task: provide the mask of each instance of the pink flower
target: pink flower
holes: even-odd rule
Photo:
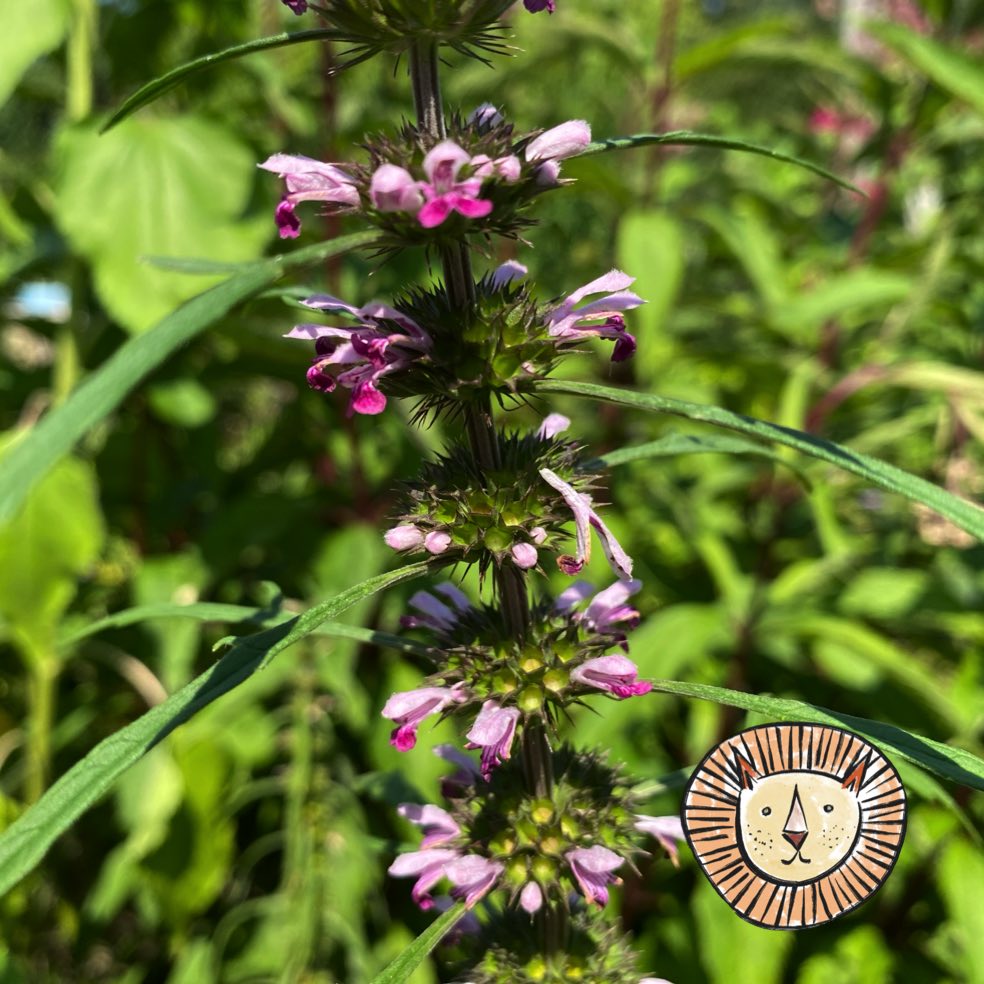
[[[571,120],[550,129],[539,135],[526,146],[524,153],[526,160],[530,162],[545,160],[562,160],[581,153],[591,142],[591,131],[589,123],[582,120]]]
[[[412,889],[412,899],[424,910],[432,908],[435,901],[429,896],[430,889],[445,875],[445,866],[459,858],[460,854],[457,850],[445,848],[437,848],[406,853],[397,857],[388,869],[388,873],[395,877],[415,877],[419,878]]]
[[[353,391],[347,413],[373,415],[382,412],[388,403],[386,397],[378,388],[378,383],[385,375],[405,369],[413,360],[426,354],[432,346],[431,339],[412,319],[393,308],[375,301],[358,308],[329,295],[316,295],[303,302],[308,307],[342,314],[360,322],[354,327],[332,327],[314,324],[296,325],[285,337],[315,340],[315,359],[307,374],[307,381],[312,388],[322,392],[333,392],[336,382]],[[328,371],[337,366],[350,366],[334,377]]]
[[[504,118],[492,103],[484,102],[469,114],[467,122],[481,130],[487,130],[503,122]]]
[[[513,544],[510,551],[515,565],[522,570],[526,570],[533,567],[537,564],[538,554],[536,547],[531,544],[525,543]]]
[[[674,815],[655,817],[637,814],[634,826],[638,831],[652,835],[667,852],[674,866],[679,866],[678,855],[678,843],[685,839],[682,823],[679,817]]]
[[[571,423],[570,419],[563,415],[558,413],[550,413],[542,422],[536,433],[538,437],[544,440],[548,440],[568,429]]]
[[[555,12],[556,6],[555,0],[524,0],[524,6],[529,12],[534,13],[541,11],[545,9],[551,14]]]
[[[424,546],[427,551],[433,555],[439,555],[444,553],[449,548],[451,541],[451,536],[447,532],[441,531],[432,531],[425,536],[424,541]]]
[[[284,178],[286,185],[286,193],[276,209],[275,217],[281,238],[296,238],[299,234],[301,225],[294,212],[294,206],[301,201],[320,201],[343,207],[359,207],[360,197],[354,178],[339,166],[314,160],[304,156],[280,154],[274,154],[259,166]],[[289,3],[296,13],[304,13],[307,3],[300,9]]]
[[[623,579],[630,579],[632,572],[633,562],[598,515],[591,507],[591,500],[589,496],[579,493],[552,471],[544,468],[538,471],[545,482],[561,494],[574,516],[576,540],[576,555],[558,557],[558,567],[567,574],[578,574],[590,559],[590,531],[592,527],[598,532],[603,551],[617,576]]]
[[[571,672],[571,679],[583,685],[606,691],[622,699],[651,692],[652,684],[648,681],[638,680],[638,669],[634,663],[624,655],[615,654],[587,660]]]
[[[581,339],[590,334],[616,341],[611,357],[613,362],[625,361],[636,351],[636,338],[627,332],[621,312],[637,307],[645,302],[635,294],[624,289],[633,283],[634,279],[617,270],[612,271],[579,288],[546,314],[546,322],[550,336],[562,343]],[[575,307],[585,296],[604,292],[604,297],[586,304],[579,308]]]
[[[520,894],[519,902],[521,907],[528,913],[532,915],[540,909],[543,903],[543,895],[539,885],[534,881],[530,881],[525,885]]]
[[[430,228],[438,226],[453,212],[457,212],[467,218],[482,218],[492,211],[492,202],[477,198],[483,181],[476,176],[459,182],[458,175],[463,166],[470,163],[470,155],[452,141],[446,140],[433,147],[424,158],[423,168],[428,180],[419,185],[426,202],[416,216],[423,227]]]
[[[617,643],[628,653],[628,646],[624,630],[635,628],[639,620],[639,612],[627,604],[628,599],[642,587],[639,580],[618,581],[594,595],[584,612],[572,612],[590,597],[594,589],[588,582],[577,581],[562,592],[555,601],[554,612],[570,615],[572,621],[583,625],[593,632],[612,636],[612,642]]]
[[[590,848],[577,848],[570,851],[565,855],[574,876],[586,900],[590,903],[596,902],[603,906],[608,902],[607,885],[618,880],[613,873],[623,862],[623,858],[614,852],[598,844]]]
[[[467,597],[452,583],[444,583],[433,589],[452,603],[450,607],[434,595],[424,591],[416,592],[409,600],[409,604],[418,611],[420,615],[405,615],[399,620],[404,628],[427,628],[442,635],[448,635],[457,625],[460,614],[469,611],[472,607]]]
[[[514,155],[510,155],[492,160],[486,155],[478,155],[471,158],[469,163],[473,170],[473,176],[484,180],[493,177],[499,177],[506,183],[514,183],[520,179],[522,167],[519,158]]]
[[[307,0],[282,0],[283,3],[293,11],[296,15],[300,15],[306,12],[308,8],[308,4]]]
[[[500,290],[507,286],[514,280],[524,278],[528,272],[528,268],[514,260],[509,260],[499,266],[491,275],[491,285],[493,289]]]
[[[591,132],[589,124],[582,120],[571,120],[544,132],[528,143],[523,154],[527,162],[539,165],[534,172],[538,184],[549,187],[559,184],[560,165],[559,161],[581,153],[591,142]]]
[[[408,803],[399,805],[397,812],[400,816],[421,827],[424,835],[421,844],[422,849],[432,848],[455,839],[460,833],[460,828],[450,815],[445,811],[437,806],[428,804],[424,805]]]
[[[375,208],[382,212],[405,211],[416,213],[425,201],[418,182],[414,180],[411,174],[403,168],[390,164],[384,164],[377,168],[372,177],[369,191],[370,199]]]
[[[482,748],[481,761],[481,771],[484,779],[489,780],[493,769],[504,761],[509,759],[511,747],[520,713],[517,708],[503,708],[493,700],[486,700],[483,705],[471,729],[466,736],[471,748]]]
[[[472,759],[453,745],[447,744],[437,745],[433,750],[437,756],[457,766],[457,771],[450,775],[443,778],[441,784],[442,795],[449,799],[456,799],[470,792],[477,782],[481,775],[480,769]]]
[[[385,717],[394,721],[398,726],[391,734],[390,743],[400,751],[407,751],[415,747],[419,723],[427,716],[441,712],[449,705],[466,699],[460,683],[451,688],[437,687],[427,687],[405,692],[394,693],[388,700],[381,713]]]
[[[497,862],[493,862],[479,855],[469,854],[460,857],[446,864],[444,872],[454,887],[452,894],[455,898],[464,899],[467,907],[472,908],[495,884],[504,869],[504,864]]]
[[[401,525],[387,530],[384,534],[384,541],[386,545],[396,550],[404,550],[419,546],[424,542],[424,533],[417,527],[413,525]]]

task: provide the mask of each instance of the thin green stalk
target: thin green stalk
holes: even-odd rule
[[[418,126],[436,141],[447,136],[439,80],[439,63],[437,45],[431,41],[420,41],[410,51],[410,68]],[[539,798],[550,798],[552,791],[552,754],[542,721],[530,719],[520,737],[520,753],[529,792]],[[512,636],[521,643],[528,634],[530,613],[524,572],[508,563],[495,570],[495,582],[505,621]],[[490,403],[481,406],[473,404],[464,407],[465,424],[471,450],[480,471],[485,474],[500,467],[501,458]],[[464,309],[475,301],[475,286],[467,243],[460,243],[442,250],[441,256],[445,285],[451,304]],[[567,913],[563,906],[547,904],[537,914],[537,923],[544,953],[554,953],[564,946],[567,933]]]
[[[40,799],[47,785],[51,762],[51,735],[54,719],[57,681],[59,666],[56,659],[48,655],[32,655],[28,668],[28,722],[26,740],[26,765],[25,798],[28,803],[33,803]]]

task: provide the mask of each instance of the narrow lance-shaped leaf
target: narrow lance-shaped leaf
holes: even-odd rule
[[[404,984],[416,969],[440,941],[451,929],[465,911],[464,902],[459,902],[444,912],[398,957],[373,979],[372,984]]]
[[[344,40],[345,36],[336,30],[326,29],[313,29],[296,32],[287,32],[254,40],[203,56],[175,68],[144,85],[125,100],[103,127],[101,132],[105,132],[139,109],[149,104],[187,79],[215,65],[259,52],[285,46],[313,41]]]
[[[134,387],[178,348],[187,343],[240,303],[258,294],[278,280],[287,270],[320,261],[369,244],[376,236],[371,232],[363,232],[251,264],[230,279],[191,299],[148,331],[129,340],[83,382],[62,405],[49,413],[5,454],[0,472],[0,522],[9,519],[25,500],[35,482],[94,426],[111,413]]]
[[[644,444],[616,449],[582,465],[585,470],[596,470],[603,467],[612,467],[652,458],[671,457],[683,454],[704,453],[715,453],[735,455],[751,455],[765,458],[786,466],[792,470],[809,486],[809,479],[796,465],[765,446],[736,438],[721,436],[702,437],[684,434],[669,434],[661,438]]]
[[[208,705],[249,678],[283,650],[317,630],[323,623],[360,601],[392,585],[424,575],[428,570],[428,563],[417,563],[370,579],[280,625],[237,640],[213,667],[132,723],[104,740],[63,776],[27,811],[0,836],[0,897],[38,864],[56,838],[106,793],[124,772],[177,727]]]
[[[546,379],[537,385],[537,392],[565,393],[660,413],[666,413],[737,431],[759,439],[785,445],[812,457],[829,462],[882,488],[927,506],[978,538],[984,540],[984,509],[929,482],[871,456],[856,452],[811,434],[732,412],[720,407],[698,404],[651,394],[641,394],[593,384]]]
[[[72,646],[104,630],[129,626],[153,619],[188,618],[204,622],[252,623],[262,627],[284,624],[293,617],[289,613],[269,607],[263,608],[206,602],[186,605],[168,603],[140,606],[115,613],[97,621],[62,634],[57,641],[59,648]],[[402,637],[362,627],[331,621],[321,622],[313,634],[343,638],[391,648],[403,652],[427,656],[433,653],[433,648]]]
[[[710,685],[668,680],[654,680],[654,691],[707,700],[761,714],[777,720],[814,722],[842,727],[868,737],[884,750],[898,755],[942,777],[969,787],[984,790],[984,760],[964,749],[952,747],[940,742],[914,734],[892,725],[813,705],[794,699],[744,693]]]
[[[656,134],[639,134],[621,137],[614,137],[590,143],[578,156],[587,156],[615,150],[623,150],[652,145],[703,146],[726,150],[734,150],[766,157],[803,168],[858,194],[865,195],[861,189],[827,169],[813,162],[760,145],[735,138],[682,130]]]

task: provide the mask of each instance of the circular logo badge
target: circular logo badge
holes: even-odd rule
[[[863,738],[843,729],[806,723],[783,723],[750,728],[722,742],[705,757],[690,779],[685,792],[682,817],[686,837],[705,875],[733,910],[749,922],[766,928],[797,929],[823,924],[861,905],[885,882],[897,859],[906,829],[906,798],[898,773],[884,755]]]

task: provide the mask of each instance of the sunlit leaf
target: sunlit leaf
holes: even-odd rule
[[[751,153],[801,167],[858,194],[864,194],[859,188],[825,168],[810,161],[763,146],[735,138],[682,130],[656,134],[638,134],[622,137],[613,137],[591,143],[578,157],[616,150],[621,150],[654,145],[685,146],[698,146]]]
[[[130,340],[77,388],[66,402],[50,412],[5,455],[4,467],[0,472],[0,522],[10,518],[24,501],[36,481],[84,435],[114,410],[135,386],[177,349],[214,323],[240,303],[256,295],[275,282],[288,270],[347,252],[372,242],[374,234],[367,231],[248,265],[242,272],[187,302],[147,332]]]
[[[417,563],[374,577],[284,623],[237,640],[215,665],[132,723],[104,740],[63,776],[28,810],[0,836],[0,895],[4,894],[39,863],[55,839],[109,790],[119,776],[182,723],[266,666],[278,653],[314,632],[326,621],[368,597],[392,585],[424,575],[429,570],[427,563]]]
[[[649,411],[665,413],[730,429],[767,441],[785,445],[812,457],[829,462],[880,487],[926,505],[976,537],[984,540],[984,509],[929,482],[873,457],[856,452],[819,437],[790,428],[759,420],[718,407],[698,404],[651,394],[642,394],[593,384],[559,380],[544,380],[537,385],[538,392],[566,393]]]
[[[442,914],[395,960],[373,979],[372,984],[403,984],[459,919],[465,911],[464,903],[459,902]]]

